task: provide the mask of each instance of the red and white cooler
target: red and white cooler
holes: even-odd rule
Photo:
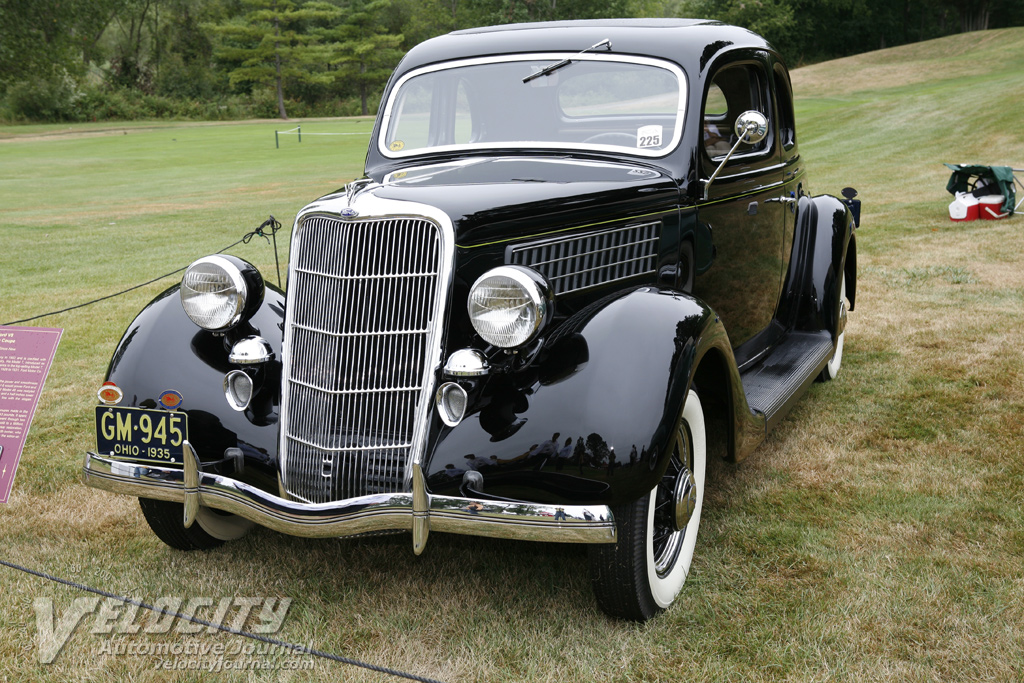
[[[979,214],[982,219],[991,220],[1006,218],[1010,213],[1003,213],[1003,206],[1006,198],[1002,195],[987,195],[979,198]]]
[[[957,193],[954,200],[949,206],[950,219],[953,221],[970,221],[977,220],[980,216],[980,204],[979,199],[968,193]]]

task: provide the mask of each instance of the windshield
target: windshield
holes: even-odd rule
[[[487,149],[546,149],[611,151],[649,157],[665,156],[678,144],[685,103],[685,81],[679,67],[652,59],[589,54],[520,55],[455,62],[414,70],[400,79],[386,104],[378,146],[383,155],[395,158],[430,152]],[[532,75],[566,58],[572,62],[546,75],[530,79]]]

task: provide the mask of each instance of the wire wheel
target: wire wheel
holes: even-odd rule
[[[671,605],[682,587],[689,570],[695,547],[703,499],[706,462],[706,438],[703,411],[698,395],[691,390],[687,398],[674,441],[672,457],[664,476],[649,494],[634,502],[614,508],[617,531],[617,543],[591,546],[590,557],[592,579],[597,600],[604,611],[613,616],[636,621],[646,621]]]

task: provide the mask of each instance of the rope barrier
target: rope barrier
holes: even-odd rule
[[[256,634],[198,618],[192,615],[186,615],[163,608],[157,608],[144,602],[94,588],[0,559],[0,565],[57,583],[129,604],[163,615],[168,615],[204,626],[290,650],[298,654],[309,654],[314,656],[380,673],[423,683],[443,683],[438,680],[368,663],[300,645]]]
[[[301,144],[303,132],[300,124],[290,130],[280,131],[275,130],[275,148],[280,149],[280,141],[279,136],[285,134],[297,134],[299,143]],[[320,132],[316,133],[311,133],[307,132],[306,135],[329,136],[370,135],[372,131],[365,131],[361,132],[327,133]]]
[[[55,311],[44,313],[23,319],[2,323],[2,325],[15,325],[63,313],[81,308],[126,294],[137,289],[144,287],[186,270],[187,265],[143,283],[133,286],[121,291],[86,302]],[[273,239],[278,281],[280,288],[280,273],[276,241],[276,234],[282,225],[271,215],[267,220],[254,230],[246,234],[239,240],[214,253],[220,254],[240,244],[248,244],[254,237],[258,236],[267,239],[268,243]],[[263,229],[269,227],[269,236]]]

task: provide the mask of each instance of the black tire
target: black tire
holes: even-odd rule
[[[195,521],[188,529],[184,525],[184,505],[180,503],[144,498],[139,498],[140,507],[147,522],[152,530],[164,543],[173,548],[185,551],[214,549],[229,541],[244,535],[253,524],[235,515],[224,514],[207,508],[200,508]]]
[[[597,544],[590,546],[591,576],[596,598],[602,610],[614,617],[641,622],[652,618],[672,604],[684,582],[692,560],[702,508],[706,467],[706,431],[702,407],[696,392],[690,390],[680,420],[672,461],[662,480],[649,495],[631,503],[613,508],[618,541],[614,544]],[[674,520],[676,484],[686,476],[692,492],[692,512],[683,528],[677,532]]]

